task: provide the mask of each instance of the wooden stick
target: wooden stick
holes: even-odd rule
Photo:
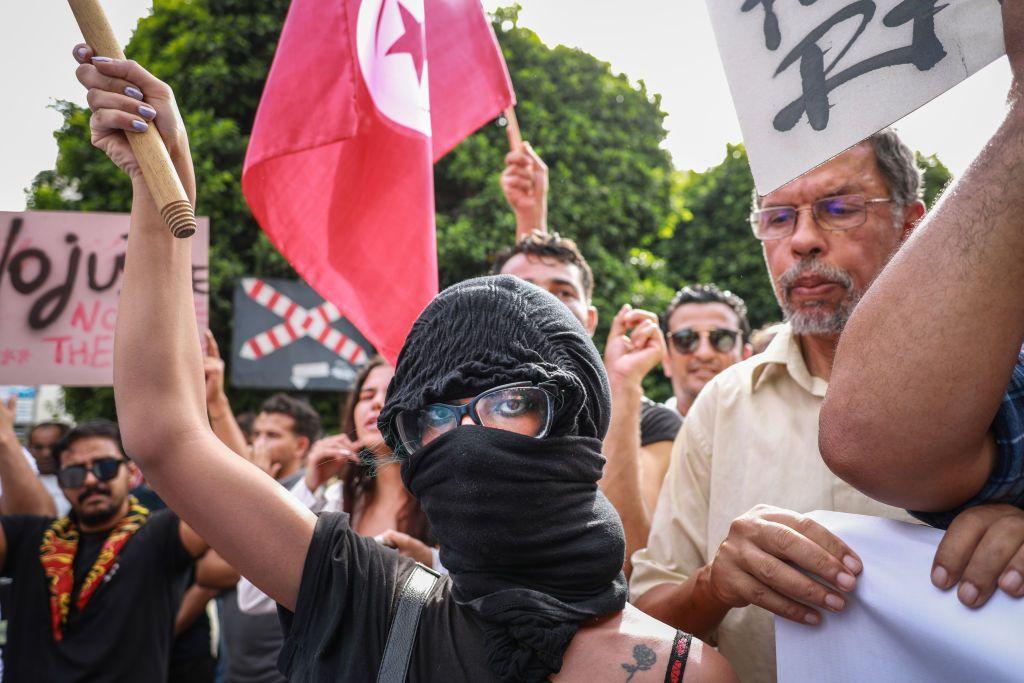
[[[503,112],[507,122],[506,130],[511,150],[516,151],[521,148],[523,141],[516,114],[514,105],[509,107]]]
[[[127,137],[142,170],[144,179],[158,207],[165,222],[175,237],[184,238],[191,236],[197,230],[194,209],[174,168],[162,139],[155,125],[150,125],[146,133],[130,133]],[[98,0],[68,0],[86,43],[91,47],[96,55],[122,60],[126,58]]]

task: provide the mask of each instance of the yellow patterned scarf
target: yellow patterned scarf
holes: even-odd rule
[[[73,564],[79,541],[79,532],[74,521],[68,516],[56,519],[44,533],[40,549],[40,558],[49,587],[52,629],[55,642],[60,642],[63,637],[63,627],[67,621],[74,582]],[[114,563],[120,551],[135,532],[145,524],[150,513],[134,496],[130,496],[128,513],[109,533],[94,564],[88,573],[80,589],[76,603],[77,610],[82,612]]]

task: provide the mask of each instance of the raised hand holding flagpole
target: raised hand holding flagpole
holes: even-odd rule
[[[190,237],[197,229],[194,209],[174,168],[156,126],[149,126],[145,132],[126,134],[146,183],[164,221],[174,236],[180,238]],[[125,56],[115,36],[103,9],[97,0],[67,0],[86,41],[97,56],[123,60]]]

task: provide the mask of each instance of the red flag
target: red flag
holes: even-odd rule
[[[438,290],[435,237],[432,162],[514,102],[510,80],[495,37],[478,0],[293,0],[257,113],[243,171],[242,190],[255,217],[274,245],[313,288],[334,305],[394,364],[411,324]]]

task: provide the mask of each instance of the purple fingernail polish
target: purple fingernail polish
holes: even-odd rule
[[[138,111],[141,116],[146,119],[151,120],[155,118],[157,113],[155,110],[147,105],[141,105],[138,107]]]
[[[80,59],[84,60],[86,55],[88,52],[87,48],[83,47],[79,47],[76,51],[76,56]]]
[[[143,121],[139,120],[132,120],[132,126],[134,130],[141,133],[147,131],[149,127],[147,123]]]
[[[124,93],[128,96],[141,101],[143,98],[143,93],[137,88],[133,86],[129,86],[125,88]]]
[[[101,56],[94,56],[91,61],[95,62],[108,63],[114,61],[110,58]]]

